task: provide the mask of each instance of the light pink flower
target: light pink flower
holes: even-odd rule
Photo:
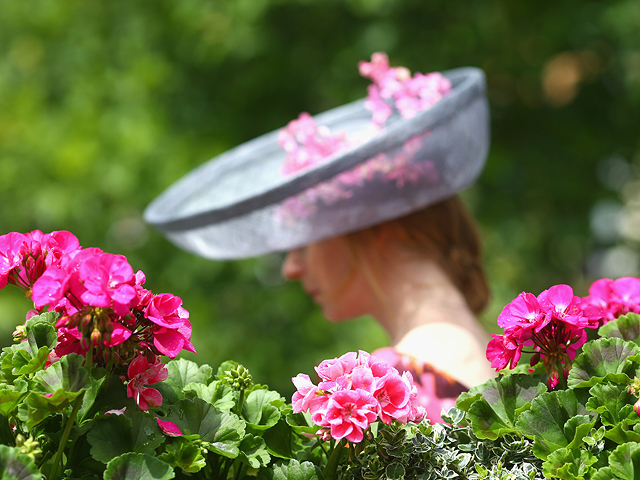
[[[317,126],[313,118],[307,113],[303,111],[296,120],[292,120],[285,128],[281,129],[278,135],[278,141],[286,153],[286,159],[281,168],[281,174],[290,175],[325,162],[331,156],[350,147],[345,133],[331,134],[327,126]]]
[[[335,380],[340,377],[351,372],[357,364],[357,352],[348,352],[340,357],[322,361],[315,369],[320,378],[324,380]]]
[[[308,375],[304,374],[299,374],[291,379],[297,390],[293,395],[292,400],[293,413],[305,412],[316,407],[321,403],[320,397],[324,397],[324,401],[326,402],[326,395],[322,395],[317,386],[312,383]]]
[[[409,372],[404,372],[410,376],[391,373],[376,381],[376,387],[373,393],[378,403],[378,413],[382,421],[388,425],[393,419],[397,419],[405,424],[411,412],[411,397],[413,382]]]
[[[162,396],[159,391],[153,388],[149,388],[148,385],[164,381],[168,376],[168,371],[158,358],[151,366],[145,356],[139,356],[132,361],[128,369],[128,374],[129,380],[127,384],[127,397],[133,397],[141,410],[148,411],[150,407],[162,406]]]
[[[362,390],[348,390],[336,392],[332,395],[327,402],[321,424],[330,427],[331,435],[334,439],[348,438],[346,439],[352,442],[360,442],[363,438],[363,430],[367,429],[370,423],[374,422],[377,418],[377,401],[370,393]]]

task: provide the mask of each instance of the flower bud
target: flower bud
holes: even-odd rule
[[[639,417],[640,415],[640,400],[639,400],[634,404],[633,408],[635,412]]]
[[[94,328],[91,334],[91,340],[93,345],[100,345],[102,341],[102,333],[96,328]]]
[[[18,325],[12,335],[14,340],[14,341],[19,342],[27,338],[26,330],[26,326],[24,325]]]

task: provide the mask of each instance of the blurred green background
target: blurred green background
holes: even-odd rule
[[[485,254],[494,296],[484,320],[491,330],[500,308],[523,290],[537,293],[556,283],[570,283],[578,295],[586,295],[589,283],[598,276],[637,275],[640,232],[640,199],[637,176],[640,158],[640,1],[559,0],[551,3],[520,0],[18,0],[0,0],[0,232],[71,230],[83,244],[126,255],[133,267],[147,273],[147,286],[156,293],[170,292],[182,297],[194,324],[195,361],[214,365],[231,358],[250,368],[256,380],[290,395],[292,375],[310,371],[317,361],[359,348],[370,349],[386,344],[385,336],[370,318],[336,325],[326,322],[298,285],[280,280],[278,256],[228,263],[211,262],[180,251],[141,221],[144,207],[180,176],[217,154],[261,134],[281,127],[304,110],[314,114],[365,95],[366,81],[358,76],[356,64],[376,51],[387,51],[393,64],[424,72],[471,65],[485,69],[492,112],[492,144],[488,164],[478,183],[463,195],[480,222],[485,240]],[[13,327],[22,321],[30,303],[12,286],[0,294],[0,345],[10,344]]]

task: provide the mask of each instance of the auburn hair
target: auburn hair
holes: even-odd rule
[[[437,263],[463,295],[472,312],[477,315],[485,309],[489,301],[490,294],[482,257],[482,247],[478,228],[472,216],[459,197],[456,195],[408,215],[365,230],[346,235],[354,247],[354,252],[358,252],[357,243],[371,239],[371,233],[386,228],[391,228],[395,235],[399,235],[399,240]],[[369,279],[376,291],[376,285]],[[370,273],[368,266],[365,273]]]

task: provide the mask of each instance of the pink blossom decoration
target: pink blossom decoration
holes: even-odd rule
[[[425,75],[417,73],[412,77],[410,71],[403,67],[390,68],[387,54],[380,52],[372,54],[371,62],[359,62],[359,71],[363,77],[371,79],[373,83],[369,86],[367,99],[365,106],[373,112],[373,122],[381,126],[393,112],[394,108],[406,119],[413,118],[418,112],[428,109],[443,98],[451,89],[451,82],[441,74],[436,72]]]

